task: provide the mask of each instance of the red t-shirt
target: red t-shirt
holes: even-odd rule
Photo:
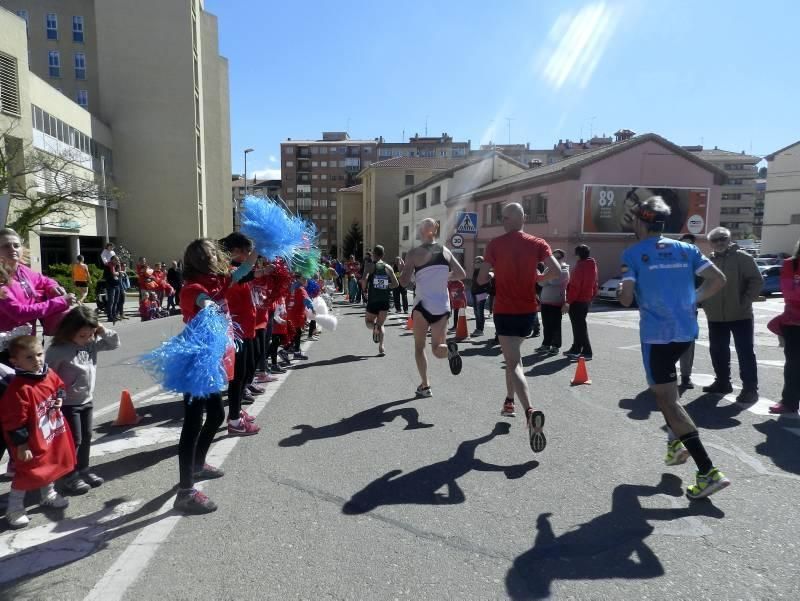
[[[226,290],[225,295],[233,322],[240,326],[242,338],[247,340],[255,338],[256,322],[256,309],[253,298],[252,288],[250,282],[233,284]]]
[[[181,310],[184,323],[188,323],[192,319],[199,313],[201,309],[197,304],[197,299],[200,294],[205,294],[212,300],[221,305],[222,311],[227,311],[227,305],[225,301],[225,295],[226,291],[232,282],[230,276],[214,275],[208,274],[199,276],[195,279],[186,279],[180,293],[179,303]]]
[[[549,245],[544,240],[521,231],[507,233],[491,241],[487,247],[485,255],[486,262],[493,266],[495,275],[495,289],[494,314],[530,314],[538,311],[538,302],[535,288],[538,264],[548,258],[552,253]]]

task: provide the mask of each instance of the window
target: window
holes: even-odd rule
[[[317,199],[313,199],[312,202],[312,207],[319,207],[319,200]]]
[[[421,210],[427,208],[427,197],[426,193],[421,193],[416,196],[416,209]]]
[[[46,32],[48,40],[58,40],[58,34],[57,15],[54,13],[47,13],[46,18]]]
[[[800,214],[792,214],[790,218],[790,223],[793,224],[800,224]]]
[[[324,208],[328,207],[328,200],[326,199],[320,199],[319,202],[319,206]]]
[[[312,193],[317,193],[319,192],[319,188],[315,187],[312,188]]]
[[[85,53],[79,52],[81,53],[75,53],[74,57],[75,77],[78,80],[86,80],[86,62]]]
[[[405,225],[403,228],[402,240],[404,240],[404,241],[409,239],[409,226]]]
[[[82,43],[84,40],[84,20],[83,16],[73,16],[73,41]]]
[[[409,173],[405,174],[405,186],[413,186],[414,184],[414,175],[412,174],[407,174]]]
[[[294,161],[287,161],[286,160],[285,165],[287,168],[294,167]]]
[[[29,36],[29,14],[27,10],[20,10],[16,11],[17,15],[25,20],[26,24],[26,32]]]
[[[337,201],[335,200],[331,200],[329,201],[329,205],[331,208],[335,208],[337,205]]]
[[[321,148],[320,146],[319,153],[322,154],[328,154],[328,147],[324,146],[322,146]]]
[[[317,161],[312,161],[311,164],[312,167],[317,167],[319,166],[319,162]]]
[[[438,186],[433,189],[432,193],[431,206],[441,204],[441,188],[442,187]]]
[[[48,55],[49,73],[50,78],[60,78],[60,55],[59,51],[49,51]]]
[[[88,107],[88,90],[78,90],[77,95],[77,103],[84,108]]]
[[[403,199],[403,214],[407,214],[409,211],[409,198],[407,197]]]
[[[312,174],[312,179],[316,180],[317,179],[319,178],[319,175],[315,173]]]
[[[484,220],[483,220],[485,224],[489,225],[493,224],[493,204],[488,204],[484,206]]]
[[[294,192],[294,188],[292,187],[287,187],[287,193],[292,193]]]
[[[326,167],[328,166],[328,162],[326,161],[321,161],[320,163],[320,167]]]
[[[335,154],[337,152],[337,148],[334,146],[332,147],[330,147],[330,152],[331,154]]]
[[[321,180],[327,180],[328,177],[327,174],[322,174],[320,177]]]
[[[21,116],[17,60],[13,56],[0,52],[0,112],[14,116]]]
[[[741,200],[742,195],[740,194],[742,193],[730,193],[726,194],[722,194],[721,197],[722,200]]]

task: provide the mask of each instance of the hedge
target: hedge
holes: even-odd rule
[[[72,280],[72,264],[53,264],[47,268],[46,274],[57,282],[70,293],[79,294]],[[86,300],[88,302],[94,302],[96,299],[96,293],[97,283],[104,279],[104,270],[94,265],[87,265],[90,273],[91,282]],[[129,270],[128,273],[132,289],[137,286],[137,278],[135,272]]]

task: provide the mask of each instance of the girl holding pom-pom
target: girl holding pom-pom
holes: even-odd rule
[[[223,476],[222,470],[206,463],[205,459],[211,443],[225,416],[224,406],[221,391],[200,399],[184,393],[184,422],[179,443],[179,486],[174,508],[187,513],[208,513],[216,510],[217,506],[205,495],[193,487],[196,480],[216,478]],[[250,253],[238,268],[231,274],[229,257],[215,241],[208,239],[198,239],[189,244],[184,255],[184,285],[180,294],[180,306],[184,322],[188,324],[204,307],[217,303],[223,311],[227,311],[226,293],[231,286],[240,281],[251,272],[257,258],[256,253]],[[245,413],[242,421],[250,419]],[[205,424],[203,418],[204,409],[206,414]]]

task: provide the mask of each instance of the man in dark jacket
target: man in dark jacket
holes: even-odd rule
[[[180,294],[183,284],[183,276],[182,272],[179,268],[177,261],[173,261],[167,272],[167,281],[174,291],[174,293],[168,297],[168,309],[176,309],[176,299],[180,299]]]
[[[704,392],[723,395],[732,392],[730,360],[730,338],[732,333],[739,364],[739,369],[743,390],[737,397],[737,402],[751,404],[759,400],[756,356],[754,352],[754,326],[752,302],[758,298],[763,286],[763,279],[752,256],[741,250],[731,240],[731,233],[727,228],[719,227],[709,232],[708,237],[713,250],[710,259],[727,278],[727,283],[720,293],[704,301],[702,305],[708,320],[710,352],[716,380],[709,386],[703,388]]]

